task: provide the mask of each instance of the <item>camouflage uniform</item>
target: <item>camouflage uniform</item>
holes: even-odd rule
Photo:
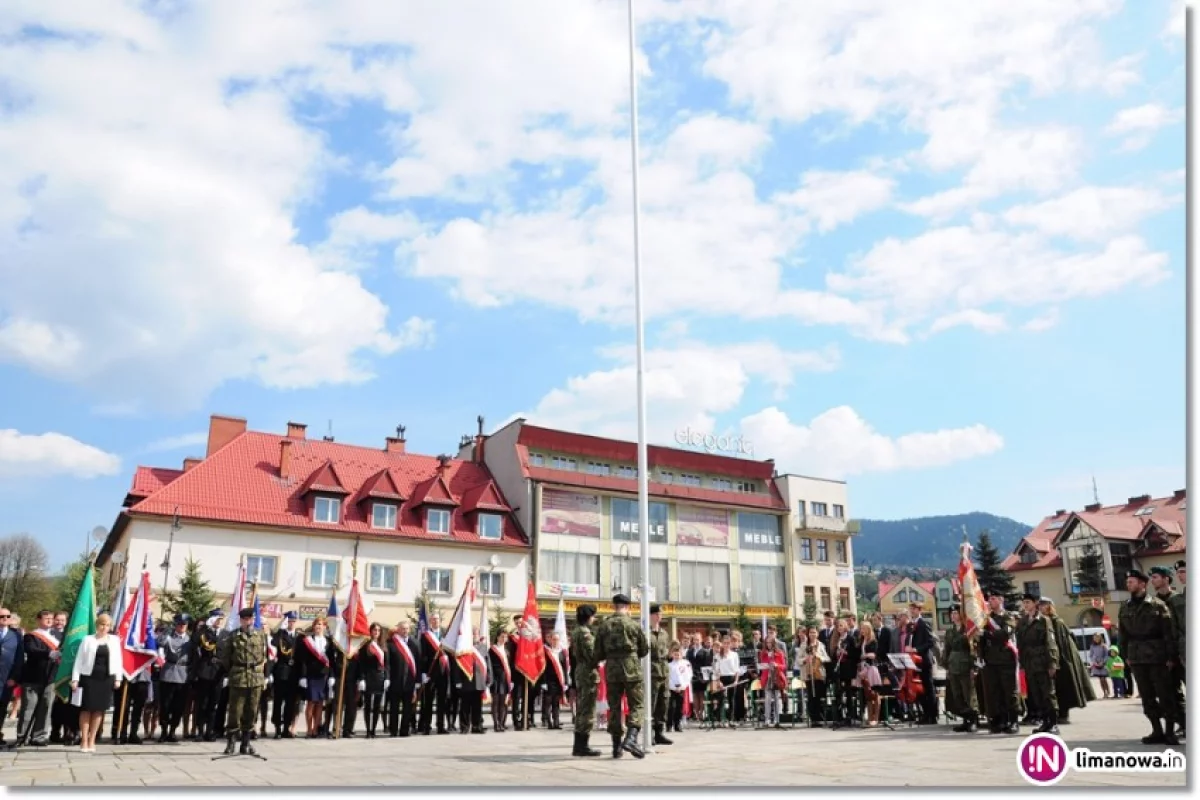
[[[1186,713],[1186,701],[1183,689],[1185,682],[1186,641],[1184,629],[1186,618],[1186,600],[1184,594],[1168,591],[1165,595],[1161,594],[1157,597],[1168,606],[1172,619],[1172,634],[1175,640],[1177,659],[1170,673],[1178,716],[1175,721],[1182,728]]]
[[[983,629],[980,645],[985,665],[982,678],[990,730],[997,731],[1007,730],[1013,732],[1019,721],[1018,700],[1017,663],[1014,653],[1008,646],[1013,637],[1013,630],[1006,615],[1002,612],[989,614],[989,624]]]
[[[222,639],[219,646],[218,657],[228,678],[230,696],[226,726],[228,741],[226,752],[232,753],[235,736],[241,734],[241,753],[252,753],[249,743],[259,705],[259,699],[265,685],[264,666],[267,660],[267,638],[264,631],[251,628],[237,630]]]
[[[1153,733],[1142,740],[1146,743],[1176,743],[1172,732],[1174,723],[1183,720],[1175,703],[1174,687],[1167,662],[1177,658],[1175,632],[1169,607],[1157,598],[1144,595],[1130,598],[1122,604],[1119,614],[1119,622],[1122,638],[1125,645],[1124,660],[1134,675],[1141,694],[1143,711],[1152,724]]]
[[[661,628],[650,633],[649,647],[651,667],[651,685],[652,719],[655,744],[672,744],[663,734],[665,728],[669,701],[669,663],[670,635]]]
[[[1042,721],[1041,732],[1051,732],[1056,727],[1058,713],[1054,680],[1050,673],[1058,664],[1059,654],[1051,620],[1039,613],[1023,619],[1018,627],[1016,636],[1021,665],[1025,672],[1028,698],[1028,704]]]
[[[573,756],[597,756],[599,752],[588,747],[588,740],[594,727],[599,677],[595,655],[595,638],[591,629],[589,616],[586,621],[581,621],[571,635],[569,652],[573,669],[572,679],[575,688],[574,739]],[[589,614],[595,614],[594,607],[587,606]]]
[[[649,651],[646,635],[639,625],[626,613],[616,613],[601,623],[597,632],[594,653],[596,663],[604,662],[609,717],[608,730],[613,738],[613,757],[619,759],[622,749],[627,750],[639,758],[645,755],[637,743],[645,702],[640,664]],[[623,697],[628,703],[629,725],[622,743],[623,720],[620,711]]]
[[[946,710],[962,719],[962,724],[954,729],[961,732],[973,732],[978,716],[972,674],[974,663],[971,643],[962,627],[952,626],[945,632],[944,645],[947,668],[946,699]]]

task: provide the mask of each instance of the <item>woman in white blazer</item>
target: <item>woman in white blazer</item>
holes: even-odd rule
[[[84,638],[80,644],[72,670],[71,692],[82,687],[79,725],[81,737],[81,753],[94,753],[97,733],[102,727],[106,711],[113,706],[114,692],[120,685],[123,675],[123,661],[119,638],[111,634],[112,618],[105,613],[96,618],[96,633]]]

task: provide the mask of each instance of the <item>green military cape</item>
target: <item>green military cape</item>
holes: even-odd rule
[[[1060,713],[1069,709],[1085,707],[1088,701],[1096,701],[1096,695],[1089,676],[1078,651],[1076,643],[1068,627],[1061,617],[1054,615],[1052,619],[1054,633],[1059,654],[1058,667],[1055,677],[1057,703]]]

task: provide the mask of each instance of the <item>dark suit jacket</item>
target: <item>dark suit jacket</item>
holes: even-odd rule
[[[24,661],[21,671],[20,683],[28,685],[45,686],[53,682],[57,669],[57,663],[51,660],[52,648],[31,632],[25,634],[23,639]]]
[[[387,643],[389,672],[391,684],[389,689],[394,692],[411,694],[416,688],[418,684],[421,659],[421,653],[417,641],[410,636],[406,641],[414,663],[414,670],[410,670],[407,658],[395,642],[395,635],[388,637]]]
[[[929,653],[934,646],[934,639],[933,634],[928,622],[922,616],[913,624],[910,645],[921,656],[923,660],[928,661]]]
[[[19,632],[9,628],[4,640],[0,645],[0,697],[6,698],[11,696],[11,690],[7,689],[7,681],[20,682],[24,658],[23,635]]]

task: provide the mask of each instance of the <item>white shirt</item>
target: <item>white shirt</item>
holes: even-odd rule
[[[679,658],[669,664],[669,689],[674,690],[681,690],[686,688],[691,685],[692,677],[692,669],[690,664],[685,658]]]
[[[731,677],[737,675],[740,667],[740,660],[737,652],[731,649],[727,654],[716,658],[715,663],[716,674],[723,677]]]

